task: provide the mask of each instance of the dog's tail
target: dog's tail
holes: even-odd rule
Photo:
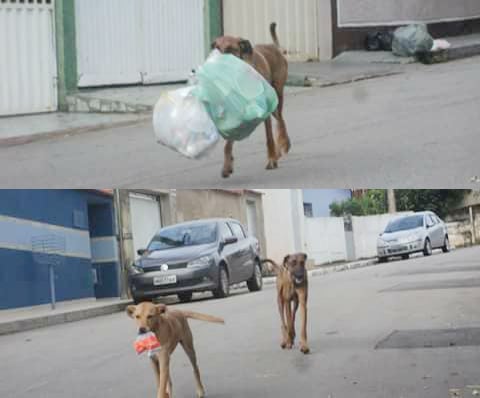
[[[225,323],[224,319],[217,317],[209,315],[194,312],[190,311],[184,311],[182,310],[183,315],[187,318],[192,319],[208,322],[223,324]]]
[[[274,21],[270,26],[270,32],[274,43],[276,47],[280,48],[280,43],[277,34],[276,29],[277,25]]]
[[[280,272],[284,270],[284,267],[278,264],[274,261],[269,259],[265,259],[261,261],[261,264],[267,263],[273,265],[273,266],[276,270]]]

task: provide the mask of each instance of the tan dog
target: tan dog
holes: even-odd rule
[[[306,269],[307,254],[300,253],[285,256],[282,266],[277,264],[271,260],[264,260],[262,261],[271,264],[277,269],[277,299],[281,320],[282,340],[281,347],[289,349],[293,348],[295,337],[295,319],[297,310],[300,306],[300,311],[302,324],[301,329],[300,350],[305,354],[309,353],[309,347],[307,341],[307,310],[308,288],[308,273]]]
[[[154,305],[153,303],[144,302],[136,306],[131,305],[127,307],[126,311],[129,317],[133,318],[136,322],[139,334],[143,334],[149,332],[153,332],[161,343],[162,349],[151,358],[152,365],[156,378],[158,391],[157,398],[172,398],[172,385],[169,366],[171,355],[180,342],[190,360],[194,370],[197,397],[203,398],[205,394],[201,380],[195,352],[191,330],[187,321],[187,318],[210,322],[220,323],[224,323],[223,319],[211,316],[188,311],[170,310],[163,304]]]
[[[212,49],[217,49],[226,54],[232,54],[247,62],[255,68],[274,88],[279,98],[279,104],[277,109],[274,114],[277,121],[277,146],[273,136],[272,123],[270,116],[265,122],[268,153],[268,158],[267,169],[274,169],[278,168],[278,161],[282,154],[287,154],[291,147],[290,139],[288,135],[286,124],[283,117],[284,93],[284,89],[288,76],[288,63],[281,50],[276,32],[276,24],[272,23],[270,29],[274,45],[257,45],[254,49],[249,41],[238,37],[224,36],[216,39],[212,45]],[[222,175],[225,179],[233,174],[233,141],[227,141],[225,148],[225,157]]]

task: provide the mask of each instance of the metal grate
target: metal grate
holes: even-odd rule
[[[56,305],[55,280],[55,268],[57,268],[64,263],[65,259],[64,255],[66,245],[64,236],[54,235],[41,235],[43,236],[32,237],[31,242],[33,259],[38,265],[48,266],[50,286],[51,306],[54,310]]]

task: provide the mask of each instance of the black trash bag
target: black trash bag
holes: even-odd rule
[[[368,33],[365,42],[365,46],[368,51],[392,51],[393,33],[389,31],[383,32],[378,31],[376,32],[372,32]]]

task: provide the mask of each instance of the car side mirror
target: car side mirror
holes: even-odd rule
[[[238,242],[238,238],[234,237],[227,237],[229,238],[225,238],[223,242],[225,246],[226,245],[233,244]]]
[[[138,255],[141,256],[143,256],[146,252],[147,254],[147,249],[138,249],[137,252]]]

